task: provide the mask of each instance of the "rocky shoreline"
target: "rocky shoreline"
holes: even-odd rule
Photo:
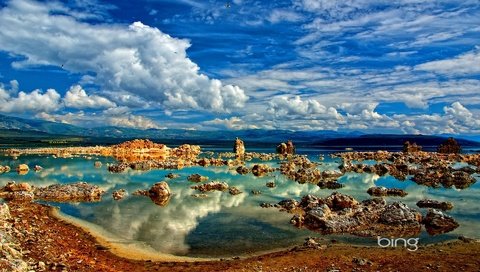
[[[0,262],[0,271],[197,271],[392,271],[422,271],[426,270],[441,271],[474,271],[479,267],[478,252],[480,252],[480,243],[476,240],[464,238],[458,241],[427,246],[420,246],[417,251],[411,252],[403,248],[362,247],[337,243],[333,241],[316,238],[307,239],[304,245],[300,245],[289,249],[257,256],[206,261],[199,260],[183,261],[163,261],[137,260],[116,256],[109,249],[109,245],[100,243],[92,234],[56,217],[51,207],[35,203],[27,203],[10,202],[0,205],[1,246],[3,258]]]
[[[373,254],[368,257],[358,257],[343,263],[333,262],[339,258],[335,250],[339,249],[358,255],[355,246],[341,245],[319,239],[307,240],[305,245],[297,247],[293,250],[242,259],[212,261],[196,260],[192,263],[171,262],[137,261],[117,256],[108,251],[109,244],[101,244],[91,235],[54,215],[50,207],[34,202],[40,200],[51,202],[98,202],[105,196],[105,191],[97,186],[83,182],[36,187],[30,184],[10,182],[0,189],[0,197],[6,200],[8,204],[0,204],[0,218],[2,251],[7,261],[0,262],[0,268],[15,271],[154,271],[172,270],[177,271],[195,270],[244,271],[244,264],[253,271],[266,270],[255,265],[260,262],[278,259],[279,263],[270,263],[272,271],[291,267],[294,272],[302,266],[302,262],[320,264],[323,270],[341,268],[367,270],[399,267],[390,266],[393,262],[374,255],[383,252],[384,248],[361,248]],[[321,189],[342,190],[343,185],[337,181],[347,173],[372,173],[381,176],[390,175],[400,180],[410,179],[422,186],[465,189],[476,182],[476,175],[480,174],[480,154],[459,154],[460,147],[451,139],[439,147],[439,152],[424,152],[418,145],[406,143],[403,152],[344,152],[331,155],[342,160],[338,170],[320,170],[318,166],[323,162],[312,162],[305,156],[295,154],[296,149],[292,142],[281,143],[277,148],[277,154],[246,152],[243,141],[237,138],[234,144],[234,152],[217,154],[202,152],[199,146],[187,145],[172,148],[146,140],[135,140],[108,147],[86,147],[78,148],[9,150],[8,154],[15,157],[24,154],[49,154],[55,156],[113,156],[119,163],[107,165],[108,171],[116,173],[129,170],[147,171],[151,169],[177,169],[193,166],[211,167],[226,166],[240,175],[252,175],[259,179],[270,176],[277,172],[294,182],[315,184]],[[455,219],[444,212],[454,208],[453,203],[424,198],[416,203],[419,208],[429,208],[423,213],[398,201],[387,201],[386,197],[402,198],[408,195],[407,191],[396,188],[370,187],[366,192],[373,197],[362,201],[335,191],[329,196],[323,198],[313,195],[306,195],[299,199],[285,199],[276,204],[262,203],[263,208],[275,207],[292,214],[291,223],[299,228],[305,228],[321,234],[349,234],[371,237],[381,236],[392,237],[417,236],[424,227],[430,236],[449,232],[460,226]],[[130,195],[124,188],[114,191],[111,196],[117,202],[126,197],[148,196],[155,205],[167,206],[172,194],[167,179],[156,183],[150,188],[139,188]],[[194,197],[208,197],[209,192],[218,191],[235,196],[243,192],[223,181],[216,180],[210,181],[209,177],[192,174],[185,178],[198,193]],[[466,256],[473,253],[464,249],[479,250],[478,241],[462,238],[463,244],[457,242],[445,249],[443,244],[424,251],[431,258],[436,259],[437,248],[441,248],[453,256],[460,252]],[[445,263],[446,258],[438,261],[442,264],[440,271],[453,268],[478,264],[476,259],[462,258],[452,263]],[[396,249],[395,259],[401,256],[411,258],[421,265],[429,261],[411,255],[405,256],[403,251]],[[265,163],[245,164],[252,159],[264,161],[279,159],[279,167],[275,168]],[[325,260],[310,260],[320,253],[331,255],[333,264],[326,266]],[[21,175],[29,172],[29,165],[18,165],[17,172]],[[267,188],[276,188],[275,180],[264,183]],[[165,178],[178,180],[179,174],[169,173]],[[0,173],[11,171],[9,166],[0,166]],[[42,167],[35,164],[34,171],[42,171]],[[94,167],[101,168],[101,162],[95,161]],[[252,197],[262,192],[252,190]],[[461,167],[453,167],[458,163],[467,164]],[[41,255],[40,250],[46,251],[46,255]],[[118,263],[117,270],[111,263]]]

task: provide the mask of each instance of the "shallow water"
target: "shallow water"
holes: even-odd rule
[[[37,164],[45,168],[39,172],[32,171],[22,176],[13,171],[9,173],[0,174],[0,184],[3,185],[12,179],[18,182],[28,182],[37,186],[44,186],[56,183],[69,183],[81,181],[96,184],[107,191],[101,202],[95,203],[65,204],[52,203],[52,205],[59,206],[62,212],[97,225],[114,236],[122,243],[128,244],[133,243],[143,245],[163,253],[200,257],[222,257],[248,254],[297,245],[303,242],[306,237],[320,235],[311,231],[298,229],[288,222],[292,215],[273,208],[266,209],[259,206],[261,202],[276,203],[283,199],[292,198],[299,199],[306,194],[312,194],[324,197],[330,195],[333,190],[323,189],[311,184],[299,184],[284,177],[277,172],[267,177],[255,177],[251,174],[242,176],[227,167],[194,167],[177,170],[153,170],[145,172],[130,170],[124,173],[109,173],[105,164],[115,162],[112,158],[96,158],[89,160],[82,158],[55,158],[44,156],[22,156],[15,160],[0,156],[0,165],[9,165],[14,169],[19,163],[26,163],[32,168]],[[400,200],[409,206],[418,209],[415,204],[418,200],[426,198],[454,202],[454,209],[447,212],[460,223],[460,227],[453,232],[437,236],[429,236],[424,230],[420,235],[420,244],[435,242],[453,238],[462,235],[479,238],[478,229],[480,222],[480,208],[477,201],[480,190],[480,183],[476,183],[464,190],[425,187],[408,180],[401,181],[389,176],[383,177],[373,174],[348,173],[338,180],[346,186],[337,191],[353,196],[359,200],[371,198],[366,192],[369,187],[376,186],[394,187],[406,190],[408,194],[405,198],[391,197],[387,198],[388,202]],[[114,201],[111,196],[112,191],[122,188],[131,193],[139,189],[147,189],[156,182],[166,180],[165,175],[170,172],[180,174],[180,178],[168,181],[173,195],[166,207],[156,206],[148,197],[129,196],[121,201]],[[194,184],[186,180],[187,176],[194,173],[207,176],[212,180],[222,180],[244,192],[234,197],[227,192],[210,192],[207,198],[193,198],[192,194],[199,193],[189,188]],[[299,154],[308,154],[311,160],[318,161],[319,155],[324,153],[325,159],[320,169],[335,169],[340,161],[329,158],[328,154],[336,150],[308,149],[298,149]],[[376,245],[376,239],[355,237],[348,235],[332,235],[325,237],[353,243]],[[230,151],[230,148],[204,148],[205,151],[212,150],[217,152]],[[277,188],[268,188],[264,185],[269,181],[275,181]],[[100,169],[92,166],[97,159],[104,164]],[[258,190],[263,193],[258,196],[251,194],[251,190]],[[248,151],[272,152],[266,149],[253,149]],[[266,162],[277,168],[278,161]],[[254,165],[257,161],[250,161],[247,166]]]

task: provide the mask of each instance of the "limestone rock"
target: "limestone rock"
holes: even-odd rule
[[[126,190],[124,189],[119,189],[121,190],[117,190],[112,193],[112,196],[114,200],[120,200],[124,198],[128,194]]]
[[[395,188],[376,187],[372,187],[367,190],[367,192],[368,194],[374,196],[399,196],[403,197],[407,195],[408,193],[401,189]]]
[[[421,208],[431,208],[443,210],[449,210],[453,209],[453,204],[450,202],[442,202],[434,200],[429,199],[425,199],[417,202],[416,205]]]
[[[451,217],[438,210],[430,209],[424,219],[423,222],[427,231],[431,235],[435,235],[449,232],[457,228],[460,225]]]
[[[202,176],[198,174],[192,174],[187,177],[187,180],[193,182],[197,182],[195,183],[207,181],[209,178],[205,176]]]
[[[211,182],[190,187],[201,192],[220,191],[225,191],[229,189],[229,188],[228,184],[224,182],[213,181]]]
[[[237,137],[235,141],[233,151],[235,154],[235,158],[238,160],[243,160],[245,157],[245,149],[244,142],[240,139]]]

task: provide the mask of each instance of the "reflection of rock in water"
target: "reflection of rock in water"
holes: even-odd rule
[[[200,220],[210,214],[218,212],[224,207],[229,208],[238,206],[245,200],[246,194],[240,194],[234,197],[224,193],[218,192],[214,192],[210,193],[208,198],[201,198],[201,199],[189,197],[192,191],[188,189],[175,189],[175,194],[171,196],[170,200],[168,205],[160,209],[156,206],[139,198],[130,198],[120,202],[112,202],[113,207],[110,209],[104,207],[95,206],[93,212],[97,223],[106,229],[127,239],[143,241],[156,250],[166,253],[179,254],[184,254],[188,253],[189,247],[185,240],[188,234],[196,228]]]

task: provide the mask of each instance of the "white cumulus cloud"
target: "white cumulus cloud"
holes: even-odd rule
[[[67,91],[63,99],[65,106],[73,108],[82,109],[91,108],[95,109],[96,108],[105,108],[116,107],[115,103],[112,102],[106,98],[96,95],[87,95],[86,91],[79,85],[74,85]]]
[[[200,67],[189,59],[186,50],[191,46],[188,40],[174,38],[156,28],[136,22],[128,26],[117,24],[91,24],[80,21],[78,15],[68,15],[61,3],[43,3],[27,0],[11,0],[0,12],[0,36],[0,50],[24,57],[24,59],[14,62],[13,66],[18,69],[30,66],[53,65],[79,74],[94,73],[94,77],[90,79],[104,91],[130,93],[157,104],[166,109],[194,109],[218,112],[228,112],[231,108],[243,106],[248,99],[243,90],[237,87],[223,84],[218,80],[211,79],[200,72]]]

